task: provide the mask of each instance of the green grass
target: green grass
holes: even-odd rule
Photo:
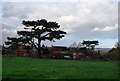
[[[3,57],[3,65],[2,67],[3,79],[117,79],[118,77],[118,72],[117,63],[113,62],[97,61],[86,61],[74,60],[70,60],[48,59],[38,59],[18,57]]]

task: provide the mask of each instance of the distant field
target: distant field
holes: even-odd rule
[[[48,59],[38,59],[18,57],[3,57],[3,79],[117,79],[118,77],[118,72],[117,63],[113,62],[95,61],[86,61],[74,60],[70,60]]]

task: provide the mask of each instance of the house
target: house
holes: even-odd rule
[[[53,58],[61,58],[72,59],[73,57],[71,56],[73,56],[68,47],[64,46],[52,46],[52,54]]]
[[[15,55],[20,56],[30,56],[30,54],[31,54],[29,50],[25,48],[26,47],[22,45],[18,45],[15,50],[15,52],[14,50]]]

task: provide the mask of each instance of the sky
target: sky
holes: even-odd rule
[[[0,6],[1,10],[0,12],[2,12],[0,15],[2,15],[0,19],[2,19],[0,23],[1,27],[2,27],[0,31],[3,34],[0,34],[0,37],[2,37],[2,40],[0,40],[0,44],[4,44],[5,40],[6,42],[7,40],[8,35],[10,37],[18,36],[17,33],[17,31],[23,30],[24,26],[22,24],[22,20],[31,20],[46,19],[49,21],[53,21],[57,22],[60,26],[60,30],[66,31],[67,33],[64,38],[63,38],[60,40],[56,40],[56,42],[51,42],[47,41],[41,42],[44,44],[48,46],[55,45],[69,46],[73,43],[75,42],[78,43],[82,42],[84,40],[98,40],[99,42],[99,46],[96,47],[109,48],[115,47],[114,46],[118,40],[118,0],[33,0],[2,0],[2,6]]]

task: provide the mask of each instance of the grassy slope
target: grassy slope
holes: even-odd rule
[[[42,79],[46,78],[47,79],[116,79],[118,75],[117,74],[117,64],[113,62],[97,62],[89,61],[71,60],[65,60],[41,59],[24,58],[18,57],[3,57],[3,78],[7,78],[12,79],[12,78],[17,79]]]

